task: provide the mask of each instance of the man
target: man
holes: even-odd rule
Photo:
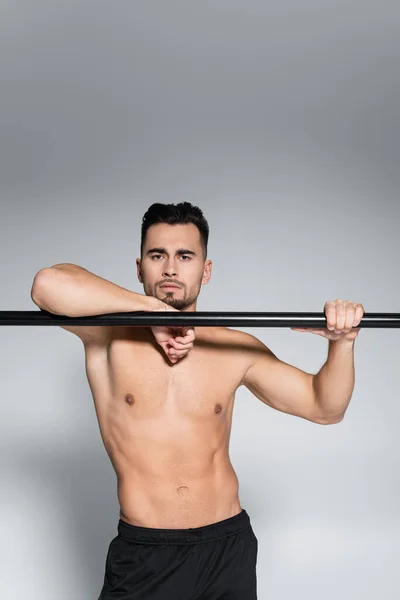
[[[328,329],[306,330],[330,339],[328,361],[317,375],[308,374],[279,360],[262,342],[252,335],[222,327],[149,327],[63,327],[80,337],[85,347],[87,375],[104,444],[117,475],[120,516],[117,536],[111,541],[106,561],[104,583],[99,599],[250,600],[257,598],[256,583],[257,540],[246,511],[241,507],[238,495],[238,480],[229,459],[229,441],[236,389],[243,385],[270,407],[320,424],[335,424],[343,419],[354,389],[353,346],[364,311],[362,306],[339,300],[325,304]],[[149,208],[142,222],[141,258],[137,260],[137,273],[145,292],[144,296],[122,288],[75,265],[61,264],[42,270],[35,276],[31,298],[43,310],[72,317],[131,311],[195,311],[201,287],[211,281],[212,261],[207,259],[208,225],[201,210],[188,203],[165,205],[157,203]]]

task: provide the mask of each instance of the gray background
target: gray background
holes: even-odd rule
[[[301,1],[121,1],[115,2],[2,0],[0,7],[0,197],[1,310],[37,310],[29,295],[34,275],[39,269],[60,262],[76,263],[130,290],[144,293],[136,273],[141,218],[151,203],[189,201],[200,206],[211,226],[209,256],[214,262],[213,279],[201,294],[197,310],[278,311],[322,311],[325,301],[339,298],[363,303],[367,312],[398,312],[399,200],[399,98],[400,10],[397,2]],[[236,397],[230,457],[240,479],[240,503],[249,513],[259,542],[258,573],[259,599],[352,600],[356,598],[393,600],[399,598],[400,505],[398,424],[399,336],[396,330],[362,330],[355,344],[356,388],[344,422],[325,427],[270,409],[242,387]],[[6,327],[1,329],[0,438],[1,488],[0,597],[9,599],[94,600],[101,590],[107,549],[117,526],[116,478],[103,447],[85,374],[83,345],[78,338],[58,328]],[[316,374],[326,361],[328,342],[319,336],[283,329],[250,329],[284,361]]]

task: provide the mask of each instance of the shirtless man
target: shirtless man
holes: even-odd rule
[[[342,388],[347,382],[346,399],[330,411],[317,402],[314,376],[282,362],[260,341],[252,335],[223,327],[182,327],[64,326],[83,340],[85,350],[86,369],[102,439],[116,473],[120,516],[117,536],[111,541],[106,560],[104,581],[99,600],[155,600],[252,600],[257,598],[256,581],[257,539],[252,529],[249,516],[241,506],[238,495],[238,480],[229,458],[229,442],[236,389],[243,385],[266,404],[278,410],[321,424],[339,423],[343,417],[352,392],[350,374],[342,375]],[[175,205],[154,204],[145,214],[142,225],[141,259],[137,259],[138,279],[144,285],[145,296],[129,291],[72,264],[58,264],[38,272],[32,288],[32,299],[40,308],[55,314],[73,317],[135,311],[195,311],[201,287],[210,281],[213,261],[207,259],[208,225],[200,209],[188,203]],[[355,318],[351,325],[337,322],[333,340],[357,324]],[[358,308],[358,324],[363,315]],[[166,282],[178,287],[165,287]]]

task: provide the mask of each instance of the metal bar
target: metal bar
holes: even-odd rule
[[[202,326],[211,327],[215,326],[240,327],[287,327],[310,328],[326,328],[326,315],[322,312],[209,312],[176,312],[172,311],[132,312],[124,312],[90,316],[74,317],[59,315],[40,310],[41,311],[0,311],[0,326],[59,326],[63,325],[86,326],[119,326]],[[400,328],[400,313],[365,313],[358,327],[363,328]]]

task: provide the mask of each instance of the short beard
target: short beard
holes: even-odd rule
[[[166,304],[178,310],[181,310],[191,305],[196,301],[197,297],[191,298],[185,298],[181,299],[179,298],[175,298],[172,292],[167,292],[165,298],[157,298]]]
[[[144,284],[144,288],[146,295],[155,297],[159,300],[172,307],[178,310],[182,310],[192,305],[196,302],[198,295],[193,295],[189,297],[177,298],[173,292],[164,291],[160,287],[148,285]]]

